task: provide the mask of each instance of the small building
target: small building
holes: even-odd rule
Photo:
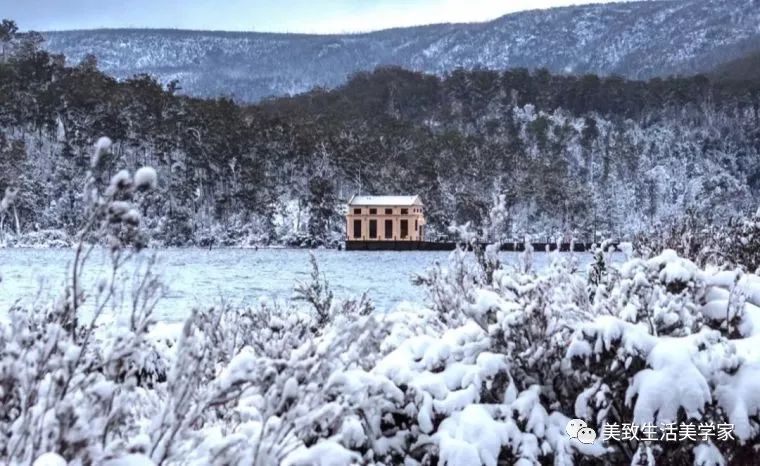
[[[348,210],[346,216],[346,240],[351,241],[422,241],[424,237],[425,222],[422,202],[419,196],[361,196],[355,195],[348,202]]]

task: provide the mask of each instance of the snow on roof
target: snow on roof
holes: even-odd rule
[[[399,206],[422,205],[422,203],[419,196],[363,196],[355,195],[349,200],[348,204],[352,206]]]

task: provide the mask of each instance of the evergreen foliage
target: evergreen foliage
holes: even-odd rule
[[[291,98],[278,98],[255,105],[239,105],[229,99],[198,99],[179,95],[176,81],[165,87],[144,74],[118,81],[99,72],[91,62],[65,67],[61,58],[40,50],[33,36],[11,32],[6,47],[13,52],[0,67],[0,190],[19,189],[15,206],[22,235],[57,228],[73,235],[82,201],[74,190],[88,161],[88,150],[101,134],[110,134],[117,157],[101,162],[108,175],[143,165],[154,166],[161,181],[148,211],[153,240],[166,244],[248,245],[274,242],[297,245],[333,245],[343,237],[342,204],[353,193],[391,194],[412,193],[423,196],[431,239],[449,236],[448,225],[468,223],[486,229],[493,197],[504,194],[505,217],[497,234],[502,241],[522,241],[527,233],[537,239],[623,237],[663,223],[690,209],[701,218],[718,223],[750,209],[760,196],[760,81],[713,81],[703,76],[632,81],[614,77],[552,75],[544,70],[457,70],[441,78],[391,67],[356,74],[344,86],[332,91],[319,89]]]

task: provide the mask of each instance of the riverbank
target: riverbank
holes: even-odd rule
[[[243,249],[247,250],[270,249],[337,250],[358,251],[453,251],[459,243],[452,241],[345,241],[336,237],[326,244],[317,242],[306,236],[301,237],[289,237],[279,241],[258,241],[250,237],[232,239],[223,237],[218,240],[207,237],[181,244],[168,243],[164,241],[150,240],[149,247],[153,249],[179,248],[220,249]],[[49,248],[62,249],[74,247],[76,243],[75,239],[63,230],[49,229],[26,233],[19,236],[7,233],[0,238],[0,248],[41,249]],[[530,243],[534,251],[588,252],[593,250],[594,242],[552,242],[531,240]],[[508,241],[501,244],[500,251],[517,252],[524,251],[527,243],[523,241]],[[617,247],[617,242],[610,245]]]
[[[195,240],[178,243],[174,241],[164,241],[152,239],[149,243],[149,248],[160,249],[168,248],[237,249],[281,249],[285,248],[298,249],[343,249],[343,242],[335,240],[325,244],[321,244],[307,237],[289,237],[279,241],[267,241],[251,237],[242,237],[232,238],[223,236],[218,240],[210,237],[202,236]],[[27,232],[17,235],[7,232],[0,237],[0,248],[45,249],[62,249],[74,247],[76,243],[75,237],[60,229],[46,229],[37,231]]]

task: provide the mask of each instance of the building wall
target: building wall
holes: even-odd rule
[[[413,206],[349,206],[346,218],[346,231],[348,240],[381,241],[420,241],[424,239],[424,232],[425,220],[422,206],[415,205]],[[408,234],[406,238],[401,238],[401,220],[408,220]],[[357,219],[361,221],[361,236],[354,236],[354,223]],[[377,230],[375,239],[370,236],[370,220],[376,221]],[[386,236],[386,220],[391,222],[390,234]],[[402,209],[407,209],[407,213],[402,215]],[[360,209],[362,213],[356,213],[355,209]],[[386,209],[390,209],[390,213],[386,213]]]

